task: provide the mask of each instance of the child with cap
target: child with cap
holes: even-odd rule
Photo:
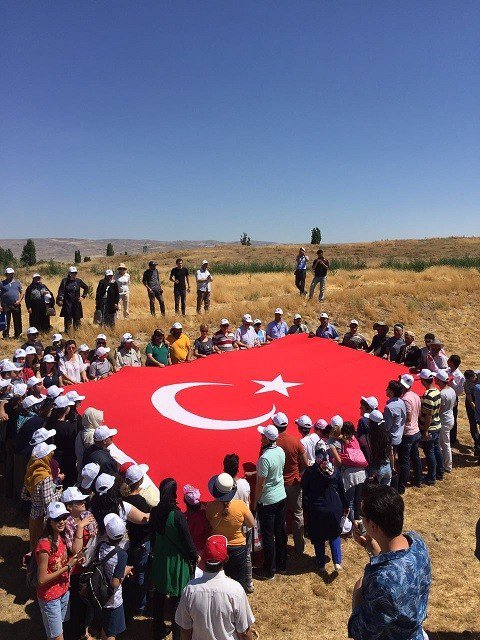
[[[65,523],[69,514],[64,504],[58,501],[51,501],[46,510],[45,528],[42,536],[35,545],[35,552],[38,570],[37,598],[47,638],[57,639],[63,637],[63,622],[68,620],[69,606],[69,594],[70,573],[78,563],[84,561],[81,553],[74,554],[69,557],[65,541]]]
[[[324,432],[326,438],[327,443],[331,448],[333,447],[340,455],[342,444],[341,437],[341,429],[343,425],[343,420],[341,416],[335,414],[331,419],[328,425],[325,427]],[[333,452],[333,459],[336,460],[337,458]]]
[[[105,576],[114,590],[113,594],[103,608],[101,617],[102,625],[102,636],[108,640],[114,640],[118,634],[122,633],[126,628],[123,600],[122,583],[132,572],[132,567],[128,565],[128,553],[119,546],[126,533],[126,526],[124,520],[114,513],[108,513],[103,520],[103,524],[106,534],[106,540],[100,543],[98,551],[98,557],[100,561],[104,560],[104,570]]]
[[[364,415],[378,408],[378,401],[376,397],[372,396],[366,397],[361,395],[360,404],[360,418],[357,425],[357,439],[368,432],[368,420]]]
[[[315,446],[320,438],[316,433],[311,434],[310,432],[312,428],[312,419],[307,415],[303,415],[295,420],[298,430],[301,436],[300,442],[302,443],[305,449],[309,463],[313,464],[315,460]],[[304,469],[300,470],[303,472]]]
[[[186,508],[185,515],[190,533],[200,556],[202,555],[207,539],[211,532],[211,527],[201,502],[201,495],[199,489],[187,484],[183,488],[183,497]]]

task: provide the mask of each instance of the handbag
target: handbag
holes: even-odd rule
[[[102,324],[103,317],[102,310],[100,309],[96,309],[94,313],[94,317],[93,320],[94,324]]]
[[[46,314],[49,318],[50,317],[56,316],[56,309],[53,307],[47,307],[46,310]]]
[[[344,444],[342,447],[342,452],[340,455],[341,460],[343,465],[347,467],[355,467],[366,468],[368,467],[368,463],[362,451],[359,446],[357,448],[353,446]]]

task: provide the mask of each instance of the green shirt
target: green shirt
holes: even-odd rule
[[[432,388],[425,391],[424,395],[421,398],[421,409],[419,419],[419,426],[422,430],[426,420],[426,411],[432,411],[432,417],[428,431],[432,431],[439,430],[441,425],[440,422],[440,413],[441,395],[439,390],[435,388]]]
[[[259,500],[259,504],[267,505],[274,504],[286,498],[286,494],[284,484],[283,471],[285,463],[285,453],[281,447],[276,445],[268,447],[264,450],[257,463],[257,474],[259,477],[266,478],[262,493]]]
[[[165,343],[163,343],[159,346],[148,342],[146,349],[146,355],[151,354],[155,360],[162,364],[167,365],[168,361],[169,350]],[[149,361],[147,359],[147,366],[149,365]]]

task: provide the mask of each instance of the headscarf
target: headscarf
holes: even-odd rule
[[[94,443],[94,430],[103,424],[104,416],[104,412],[93,407],[89,407],[84,411],[82,418],[82,428],[81,437],[85,448]]]
[[[32,495],[36,486],[46,478],[48,477],[52,477],[52,472],[50,462],[53,456],[53,451],[44,457],[39,459],[31,457],[27,466],[24,482],[26,488],[30,495]]]
[[[331,460],[331,455],[330,450],[328,446],[324,441],[320,440],[316,445],[315,450],[315,463],[318,469],[324,474],[329,476],[333,475],[334,471],[334,466]]]

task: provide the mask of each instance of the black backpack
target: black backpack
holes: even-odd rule
[[[117,553],[116,548],[111,551],[101,560],[97,557],[79,577],[79,594],[85,603],[91,607],[96,613],[100,612],[114,593],[114,589],[105,574],[104,567],[107,561]]]

